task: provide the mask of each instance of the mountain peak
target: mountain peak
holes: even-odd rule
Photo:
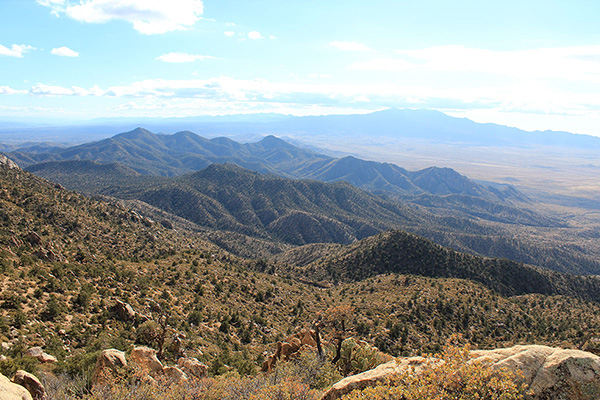
[[[131,131],[118,134],[113,137],[117,138],[134,139],[138,139],[142,137],[153,136],[155,135],[151,132],[143,128],[139,127],[137,127],[137,128]]]
[[[259,144],[266,148],[286,148],[295,147],[290,144],[282,139],[279,138],[273,135],[268,135],[258,142],[258,144]]]

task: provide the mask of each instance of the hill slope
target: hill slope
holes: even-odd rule
[[[360,280],[380,274],[391,273],[418,275],[439,278],[458,278],[476,281],[506,296],[520,295],[532,293],[551,295],[567,295],[593,301],[600,301],[600,279],[596,277],[582,277],[543,270],[507,260],[484,258],[462,253],[437,245],[430,241],[402,231],[389,231],[339,249],[301,268],[301,275],[314,276],[319,280],[348,281]]]
[[[533,295],[510,298],[503,297],[472,281],[456,279],[436,279],[394,274],[381,275],[327,289],[317,288],[288,278],[260,273],[247,267],[247,263],[214,247],[192,232],[170,229],[126,208],[119,203],[109,203],[71,192],[16,168],[8,168],[0,161],[0,272],[3,279],[0,294],[0,340],[13,346],[8,350],[1,348],[0,353],[11,358],[0,367],[53,368],[56,373],[83,376],[90,371],[100,350],[108,348],[127,350],[135,343],[156,347],[151,328],[167,316],[171,332],[184,339],[180,344],[188,356],[197,357],[210,366],[210,375],[225,373],[231,366],[241,374],[254,374],[264,352],[275,347],[270,345],[302,325],[309,325],[317,315],[334,306],[345,305],[353,307],[351,326],[357,336],[395,355],[411,355],[426,351],[437,351],[453,333],[461,333],[476,346],[487,347],[527,342],[569,345],[577,344],[585,332],[598,332],[600,305],[573,297]],[[41,346],[60,361],[53,366],[39,366],[21,357],[23,346]],[[169,333],[162,358],[168,364],[175,364],[179,356]],[[114,311],[117,300],[129,303],[137,313],[131,320]],[[274,266],[275,270],[285,271],[285,266]],[[262,260],[249,264],[263,265]]]
[[[31,166],[31,170],[68,188],[91,194],[101,194],[129,200],[140,200],[206,228],[229,231],[261,239],[281,241],[298,245],[317,242],[349,243],[387,229],[404,229],[461,251],[493,257],[503,257],[556,270],[583,273],[599,273],[600,264],[577,243],[572,245],[565,241],[558,247],[553,240],[538,240],[546,231],[567,230],[563,222],[528,211],[470,196],[418,196],[413,199],[417,206],[372,195],[343,183],[328,184],[306,180],[298,181],[254,173],[232,165],[226,166],[215,164],[204,170],[172,178],[140,175],[131,170],[116,164],[106,165],[94,162],[69,161],[47,163]],[[517,238],[510,229],[524,228],[541,231],[541,236],[523,235]],[[451,205],[456,211],[445,208],[439,203]],[[481,221],[485,216],[494,222]],[[238,254],[249,254],[244,250]],[[221,245],[227,245],[219,239]]]

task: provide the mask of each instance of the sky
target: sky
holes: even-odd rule
[[[392,107],[433,109],[480,122],[493,122],[529,130],[561,130],[600,136],[600,1],[594,0],[453,0],[317,0],[0,0],[0,119],[35,118],[50,121],[66,121],[113,117],[173,117],[251,113],[280,113],[298,115],[365,113]]]

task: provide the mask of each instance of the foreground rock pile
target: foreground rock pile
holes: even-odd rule
[[[98,358],[92,380],[94,384],[104,384],[110,381],[114,375],[131,364],[136,367],[141,380],[145,381],[154,382],[158,379],[166,379],[172,382],[180,382],[188,380],[190,376],[197,378],[207,377],[208,367],[195,358],[181,357],[178,361],[178,366],[164,366],[162,362],[158,359],[156,350],[150,348],[145,346],[138,346],[132,350],[129,364],[124,352],[114,349],[108,349],[103,351]]]
[[[594,354],[578,350],[561,349],[538,345],[527,345],[508,348],[489,350],[478,350],[470,352],[473,362],[490,362],[494,368],[505,369],[521,374],[523,382],[532,393],[530,399],[537,400],[578,399],[600,399],[600,357]],[[410,368],[415,374],[419,374],[425,367],[440,365],[443,360],[419,357],[397,359],[381,365],[371,370],[345,378],[337,383],[323,395],[322,400],[330,400],[339,399],[345,394],[371,386],[383,381],[392,375],[404,372]]]

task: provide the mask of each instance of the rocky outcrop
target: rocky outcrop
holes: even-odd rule
[[[0,400],[33,400],[32,396],[26,388],[20,385],[16,384],[12,382],[6,377],[0,373]]]
[[[565,400],[569,399],[588,400],[600,399],[600,357],[594,354],[578,350],[563,349],[537,345],[527,345],[491,350],[477,350],[470,353],[472,358],[471,362],[482,362],[491,363],[493,368],[509,370],[516,373],[530,392],[528,399],[533,400]],[[409,368],[417,375],[423,368],[440,365],[444,361],[437,359],[426,359],[419,356],[409,358],[399,358],[360,374],[350,376],[340,381],[324,394],[321,400],[331,400],[336,399],[354,390],[376,385],[391,375],[401,373]]]
[[[360,390],[370,386],[374,386],[379,382],[381,382],[392,375],[404,372],[410,368],[413,372],[417,374],[427,367],[440,365],[443,361],[435,358],[413,357],[401,358],[382,364],[371,370],[358,374],[347,377],[336,383],[323,395],[322,400],[331,400],[338,399],[354,390]]]
[[[20,167],[13,161],[8,158],[2,154],[0,154],[0,167],[1,167],[9,169],[20,169]]]
[[[163,370],[163,365],[157,357],[156,354],[156,350],[150,348],[145,346],[139,346],[134,348],[131,354],[131,358],[132,362],[136,363],[141,369],[145,371],[152,376],[153,375],[162,374]]]
[[[43,363],[53,363],[57,362],[57,358],[53,356],[44,352],[41,347],[33,347],[29,349],[28,349],[25,355],[35,358],[40,362]]]
[[[527,345],[501,349],[472,351],[473,360],[491,362],[494,368],[505,368],[512,371],[520,371],[524,382],[533,393],[533,399],[540,400],[569,399],[573,398],[582,399],[600,399],[600,357],[594,354],[578,350],[563,349],[537,345]]]
[[[22,370],[18,370],[13,378],[13,382],[24,387],[31,395],[34,400],[46,400],[48,399],[45,388],[37,377],[32,374]]]
[[[114,349],[107,349],[102,351],[102,352],[98,358],[92,378],[92,382],[95,384],[101,384],[110,379],[110,377],[120,369],[127,366],[127,361],[124,352]]]
[[[271,372],[279,360],[286,361],[299,355],[302,350],[315,349],[317,344],[317,335],[314,330],[302,329],[302,330],[293,335],[290,336],[282,342],[277,342],[276,352],[274,354],[267,356],[262,366],[261,371],[266,372]]]

